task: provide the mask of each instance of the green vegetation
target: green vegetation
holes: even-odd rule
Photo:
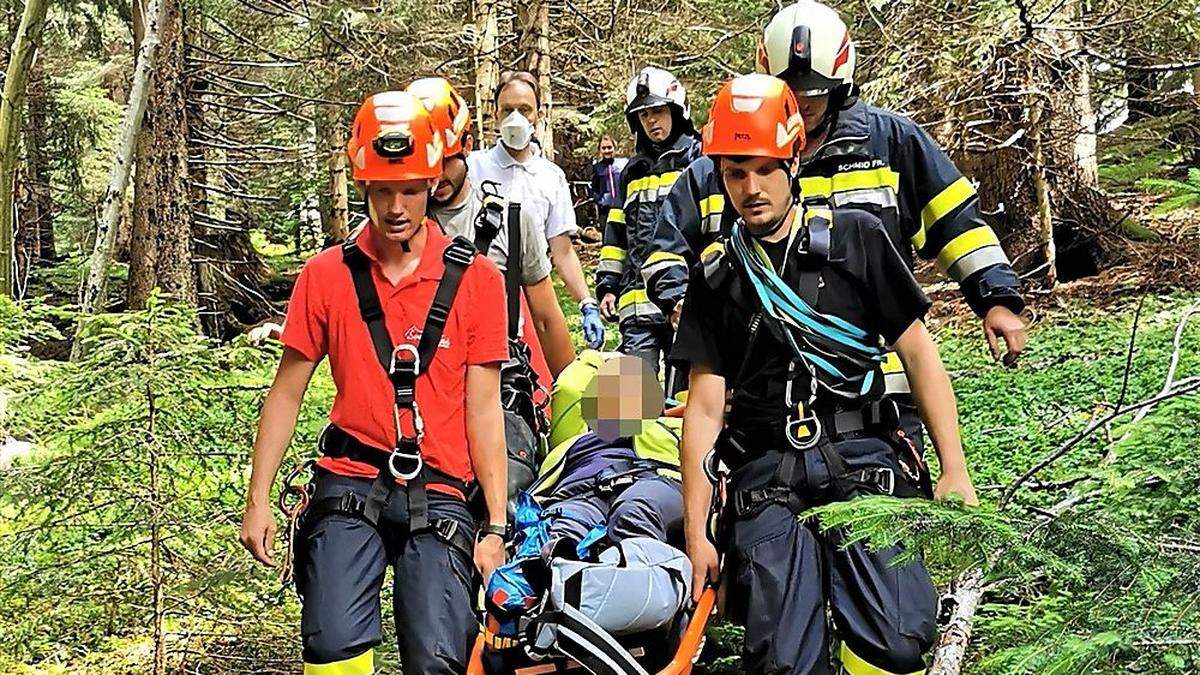
[[[144,312],[101,316],[88,324],[85,356],[75,365],[18,356],[30,336],[53,336],[59,311],[38,303],[3,306],[5,359],[0,384],[9,402],[4,427],[9,435],[34,442],[34,450],[5,474],[0,533],[0,634],[0,668],[10,671],[24,664],[40,672],[141,672],[159,625],[175,667],[213,671],[241,662],[285,668],[295,659],[299,602],[266,570],[255,565],[236,542],[248,455],[259,406],[277,357],[277,349],[216,344],[194,332],[191,313],[156,302]],[[1135,425],[1120,417],[1108,432],[1097,432],[1039,475],[1001,512],[995,507],[1003,487],[1122,399],[1128,404],[1151,396],[1162,387],[1176,325],[1193,300],[1176,296],[1130,301],[1099,311],[1073,302],[1035,327],[1022,367],[1009,371],[991,363],[975,325],[944,328],[938,336],[959,393],[968,452],[986,507],[969,513],[954,505],[874,499],[820,511],[825,526],[843,526],[880,544],[900,539],[922,545],[941,585],[965,568],[985,563],[990,587],[977,619],[974,673],[1109,672],[1188,672],[1200,667],[1196,651],[1200,578],[1193,563],[1200,540],[1200,464],[1193,441],[1200,427],[1200,402],[1194,396],[1172,399]],[[304,408],[290,461],[307,456],[331,397],[331,383],[323,367]],[[1177,380],[1200,371],[1200,324],[1184,329]],[[1041,514],[1074,495],[1081,501],[1052,520]],[[718,649],[713,670],[731,672],[737,659]],[[1142,306],[1126,379],[1127,346],[1140,301]],[[738,632],[726,625],[713,640],[728,646]]]

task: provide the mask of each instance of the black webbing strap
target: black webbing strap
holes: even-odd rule
[[[801,261],[801,267],[798,286],[798,292],[801,298],[815,309],[817,304],[823,269],[829,260],[831,245],[831,221],[822,215],[807,216],[807,243],[804,256]],[[832,211],[825,210],[832,219]],[[806,211],[810,202],[805,202]],[[823,208],[828,209],[827,202]]]
[[[471,242],[464,237],[458,236],[451,241],[443,253],[444,272],[425,321],[418,347],[420,358],[420,373],[425,373],[433,359],[443,334],[454,299],[457,293],[466,270],[476,255],[477,251]]]
[[[362,319],[366,324],[379,362],[394,387],[394,406],[410,413],[419,436],[421,426],[415,399],[415,379],[427,370],[441,340],[452,305],[464,275],[476,252],[471,242],[461,236],[452,240],[443,253],[444,271],[425,321],[416,351],[416,362],[397,358],[397,349],[387,329],[382,305],[373,281],[369,259],[357,244],[356,235],[343,244],[343,261],[350,270]],[[372,485],[363,514],[371,522],[377,522],[388,502],[394,485],[392,461],[399,459],[420,464],[418,474],[408,478],[410,530],[416,532],[429,528],[428,503],[425,487],[430,481],[430,467],[421,459],[419,438],[407,437],[398,426],[396,442],[385,471],[381,470]]]
[[[634,657],[617,642],[615,638],[585,615],[573,607],[566,605],[560,609],[545,612],[530,625],[535,629],[551,629],[556,635],[555,645],[558,651],[579,663],[593,675],[648,675],[647,671],[638,663]]]
[[[521,233],[521,204],[516,202],[510,202],[508,206],[507,228],[508,242],[505,278],[505,283],[508,317],[508,336],[510,340],[517,340],[520,321],[520,285],[522,260],[521,249],[522,240]]]
[[[375,288],[370,268],[370,260],[357,244],[357,237],[351,237],[342,245],[343,261],[349,268],[354,286],[361,317],[366,324],[379,362],[383,365],[385,372],[389,370],[393,347],[393,343],[386,327],[382,306]]]

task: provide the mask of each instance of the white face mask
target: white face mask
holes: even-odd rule
[[[527,118],[517,111],[512,111],[501,123],[499,127],[500,136],[504,145],[511,149],[519,151],[525,149],[529,144],[533,136],[534,128]]]

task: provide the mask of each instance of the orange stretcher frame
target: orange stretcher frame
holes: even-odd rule
[[[694,662],[704,641],[704,635],[713,612],[716,599],[716,590],[711,587],[704,589],[673,658],[665,667],[657,671],[656,675],[689,675],[693,668]],[[482,664],[482,651],[485,643],[482,632],[477,639],[471,653],[467,675],[485,675]],[[533,675],[554,672],[558,669],[550,665],[533,665],[516,671],[515,675]]]

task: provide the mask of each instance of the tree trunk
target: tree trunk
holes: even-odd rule
[[[551,90],[549,0],[530,0],[517,5],[518,43],[517,49],[520,56],[520,67],[534,74],[538,80],[541,96],[541,112],[536,132],[544,155],[553,162],[555,152],[552,123],[552,94]]]
[[[162,0],[164,7],[158,51],[143,129],[138,139],[128,297],[130,309],[142,309],[155,288],[178,302],[196,305],[196,287],[192,256],[192,200],[189,192],[187,163],[185,90],[183,78],[184,60],[183,16],[179,0]],[[135,25],[141,24],[135,13]]]
[[[1128,113],[1126,124],[1132,124],[1158,116],[1163,113],[1161,101],[1157,100],[1157,93],[1161,77],[1160,73],[1154,71],[1130,67],[1124,70],[1126,89],[1126,102]],[[1128,66],[1144,66],[1150,64],[1150,60],[1144,56],[1131,54],[1127,60]]]
[[[1018,271],[1045,285],[1091,275],[1120,259],[1125,252],[1117,231],[1125,220],[1110,204],[1107,196],[1099,189],[1096,156],[1096,118],[1090,99],[1090,63],[1081,55],[1078,35],[1072,31],[1048,32],[1045,38],[1007,47],[997,58],[995,68],[986,80],[999,83],[989,114],[993,121],[983,129],[991,139],[1008,139],[999,147],[969,156],[963,167],[979,181],[980,203],[985,212],[996,213],[991,221]]]
[[[82,313],[94,313],[101,309],[106,299],[105,284],[119,225],[118,218],[126,221],[125,231],[129,231],[130,214],[126,206],[125,193],[133,163],[135,147],[145,115],[159,42],[159,34],[166,10],[165,0],[154,3],[148,8],[153,21],[140,41],[130,97],[123,119],[107,188],[102,203],[102,217],[98,223],[87,277],[81,296]],[[133,7],[138,11],[138,2]]]
[[[348,220],[348,182],[349,178],[345,146],[346,142],[344,126],[335,122],[330,127],[327,147],[328,157],[329,193],[328,199],[330,203],[329,216],[325,221],[326,245],[344,241],[349,237]]]
[[[21,218],[23,227],[29,240],[26,252],[30,260],[51,261],[55,259],[55,240],[53,224],[54,204],[49,182],[49,163],[46,155],[49,99],[47,87],[48,81],[41,59],[35,59],[31,71],[27,94],[27,110],[24,137],[25,168],[23,181],[29,199],[27,211]]]
[[[0,106],[0,294],[11,296],[13,291],[14,223],[14,184],[20,157],[19,142],[27,79],[32,61],[40,44],[47,8],[47,0],[28,0],[11,49]]]
[[[188,169],[191,182],[191,193],[196,215],[193,232],[198,307],[203,331],[211,337],[225,340],[242,333],[245,325],[257,323],[277,312],[260,290],[267,271],[249,237],[249,219],[239,208],[241,200],[220,192],[237,186],[237,176],[228,163],[229,155],[225,149],[188,142],[191,149]],[[198,77],[186,78],[187,104],[186,133],[189,140],[198,129],[214,127],[207,119],[208,82]]]
[[[498,0],[474,0],[476,38],[475,43],[475,105],[480,141],[486,138],[491,138],[494,131],[490,126],[494,116],[494,104],[493,95],[499,80],[499,68],[497,6]]]
[[[981,569],[971,569],[956,579],[951,597],[954,603],[951,617],[946,627],[942,630],[934,651],[932,664],[928,671],[928,675],[959,675],[966,661],[966,653],[972,632],[973,619],[984,590],[984,579]]]

